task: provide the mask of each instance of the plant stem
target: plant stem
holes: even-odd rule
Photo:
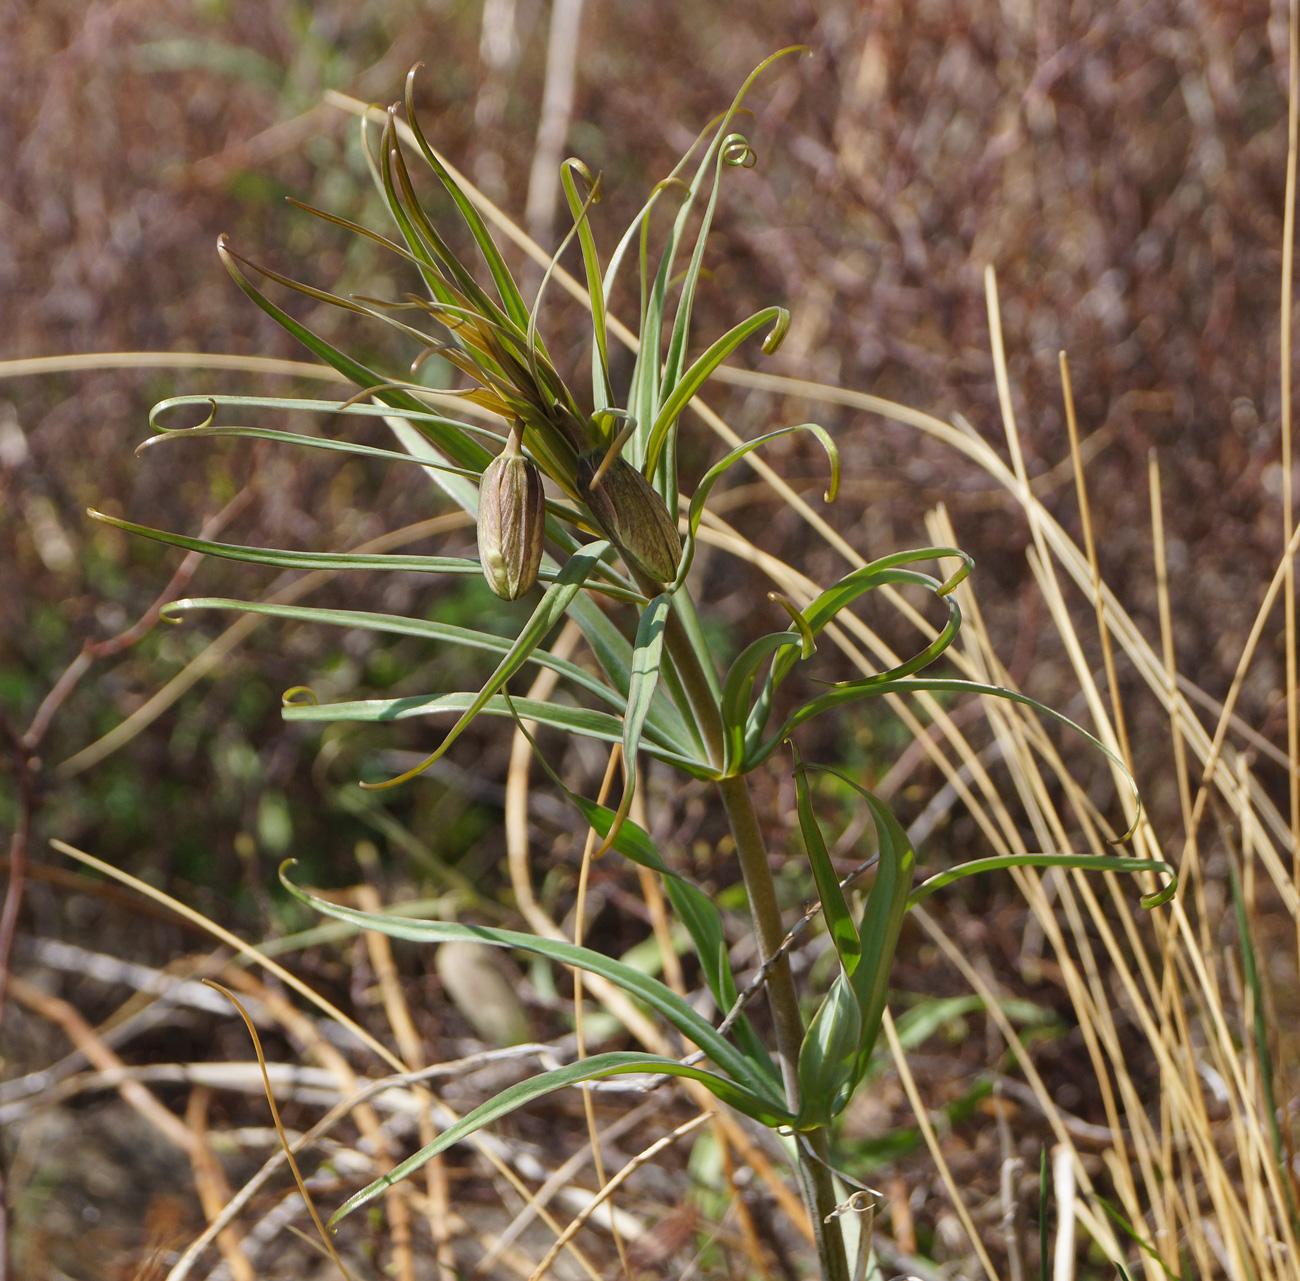
[[[719,780],[718,786],[735,842],[756,931],[760,957],[765,966],[777,952],[785,935],[776,891],[767,859],[766,847],[746,778],[738,776]],[[831,1173],[825,1163],[829,1149],[824,1128],[806,1134],[813,1156],[799,1147],[796,1152],[802,1192],[809,1213],[824,1281],[848,1281],[849,1274],[842,1234],[836,1222],[825,1222],[837,1204]],[[768,970],[767,989],[774,1022],[778,1056],[791,1112],[799,1107],[797,1068],[804,1027],[787,955],[779,958]]]
[[[718,780],[717,784],[733,835],[754,923],[760,959],[767,971],[766,985],[776,1035],[777,1049],[789,1110],[797,1112],[799,1104],[797,1066],[805,1029],[787,955],[773,962],[785,935],[778,898],[768,862],[767,849],[746,777],[734,776]],[[802,1195],[811,1220],[823,1281],[850,1281],[842,1233],[836,1220],[825,1222],[837,1204],[831,1172],[826,1162],[829,1151],[826,1130],[821,1128],[805,1134],[812,1155],[800,1145],[796,1153]],[[697,651],[676,612],[669,611],[664,641],[714,764],[722,765],[723,727],[720,709],[702,665],[704,658]]]

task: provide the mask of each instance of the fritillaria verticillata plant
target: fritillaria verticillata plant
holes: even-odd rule
[[[530,1078],[484,1104],[337,1210],[336,1222],[461,1138],[548,1091],[610,1075],[649,1072],[695,1079],[727,1106],[790,1136],[825,1278],[846,1281],[848,1273],[827,1131],[864,1076],[881,1026],[891,962],[908,908],[959,877],[1016,863],[1169,873],[1165,863],[1114,856],[1038,854],[982,859],[914,884],[915,854],[890,807],[849,777],[874,821],[878,866],[863,911],[854,912],[821,835],[806,765],[794,752],[798,817],[813,882],[839,968],[815,1015],[805,1024],[787,956],[789,946],[748,776],[812,719],[882,695],[941,691],[1011,698],[1061,722],[1066,719],[1015,692],[931,672],[962,626],[953,589],[971,572],[970,558],[950,547],[902,551],[852,571],[801,607],[782,600],[790,625],[754,640],[721,672],[704,638],[691,570],[705,507],[717,482],[750,452],[791,431],[811,434],[828,456],[830,501],[839,485],[839,455],[830,434],[814,423],[797,424],[742,443],[711,466],[688,497],[679,489],[677,444],[682,412],[718,367],[744,343],[762,333],[764,352],[775,351],[789,324],[784,308],[769,306],[737,324],[691,359],[691,323],[706,245],[725,173],[756,158],[734,122],[755,78],[787,50],[765,61],[646,202],[604,262],[591,223],[601,183],[579,160],[566,160],[560,176],[574,224],[558,255],[576,238],[585,270],[592,324],[590,394],[580,398],[560,376],[537,325],[551,270],[529,306],[475,203],[421,132],[408,76],[404,123],[392,107],[383,124],[361,123],[374,179],[397,232],[390,237],[321,211],[310,211],[390,250],[420,286],[400,299],[336,296],[257,266],[222,244],[221,259],[249,298],[358,389],[345,403],[262,397],[179,396],[154,407],[150,443],[204,437],[244,437],[422,465],[478,523],[480,560],[447,556],[333,554],[250,548],[192,539],[97,514],[120,528],[184,548],[284,569],[339,569],[484,575],[499,597],[536,599],[527,621],[514,639],[434,620],[214,598],[179,600],[167,615],[222,608],[407,636],[489,652],[500,660],[483,688],[458,693],[318,705],[304,690],[286,694],[285,718],[296,721],[383,721],[450,714],[456,719],[427,760],[375,788],[403,784],[438,760],[478,715],[511,718],[620,747],[625,763],[645,754],[715,786],[733,835],[762,967],[743,993],[737,987],[718,906],[671,867],[629,813],[637,771],[630,768],[616,809],[566,791],[577,812],[608,848],[660,875],[722,1021],[713,1023],[662,982],[589,948],[516,931],[364,913],[309,895],[281,876],[291,893],[324,914],[418,943],[472,940],[534,954],[610,980],[662,1017],[698,1050],[683,1060],[637,1051],[604,1052]],[[777,696],[789,676],[814,656],[819,634],[864,595],[887,584],[930,592],[947,616],[931,643],[907,661],[872,676],[833,684],[789,710]],[[254,277],[392,326],[413,344],[413,368],[436,354],[463,377],[457,395],[477,412],[454,417],[418,383],[373,370],[308,329],[264,293]],[[259,410],[384,417],[403,448],[392,450],[219,418]],[[616,279],[630,266],[640,280],[639,346],[629,382],[616,388],[610,372],[607,311]],[[483,262],[473,270],[456,255],[419,199],[409,165],[421,161],[454,204]],[[553,669],[573,696],[560,702],[514,696],[507,683],[529,664]],[[584,665],[547,652],[542,643],[565,618],[579,627],[592,660]],[[765,1043],[744,1008],[762,990],[770,1003],[773,1044]],[[199,427],[164,431],[163,419],[197,405],[208,413]],[[623,629],[600,604],[598,598],[633,606],[636,624]],[[944,579],[917,567],[947,559],[959,567]],[[655,212],[671,215],[666,237],[651,235]]]

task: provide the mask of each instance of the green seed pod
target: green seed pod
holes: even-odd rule
[[[536,580],[542,555],[545,520],[545,505],[541,473],[535,464],[522,453],[517,426],[512,430],[505,449],[484,471],[480,483],[477,532],[480,558],[485,578],[494,593],[503,599],[515,600],[528,590]]]
[[[641,473],[622,458],[616,458],[599,479],[595,478],[602,462],[602,454],[588,453],[579,457],[577,471],[579,494],[601,527],[619,549],[631,567],[660,583],[669,583],[675,578],[681,560],[682,545],[676,522],[661,498]]]

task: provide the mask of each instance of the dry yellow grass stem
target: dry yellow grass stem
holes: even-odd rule
[[[210,1087],[198,1086],[191,1091],[187,1106],[185,1120],[196,1142],[190,1154],[196,1189],[206,1220],[213,1223],[231,1199],[231,1189],[208,1139],[207,1114],[211,1096]],[[217,1233],[217,1244],[234,1281],[256,1281],[254,1270],[240,1245],[239,1234],[230,1226]]]

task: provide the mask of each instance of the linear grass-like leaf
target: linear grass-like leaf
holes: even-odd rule
[[[633,862],[661,875],[669,899],[691,938],[706,983],[720,1011],[729,1011],[738,995],[721,915],[714,901],[695,884],[672,869],[661,856],[648,835],[634,820],[626,819],[613,835],[612,848]],[[546,758],[534,745],[535,753],[547,774],[603,841],[614,829],[615,811],[569,790]],[[774,1092],[782,1089],[779,1070],[747,1017],[742,1012],[732,1026],[737,1042],[750,1061],[768,1077]]]
[[[155,404],[150,410],[149,425],[156,433],[181,432],[194,428],[173,429],[159,426],[161,416],[177,408],[205,406],[212,410],[219,408],[255,408],[282,411],[295,411],[340,416],[388,418],[394,412],[390,406],[372,404],[354,399],[338,401],[304,398],[213,394],[208,395],[189,394],[168,398]],[[497,444],[505,444],[506,437],[503,433],[478,424],[466,423],[429,410],[403,410],[403,417],[418,421],[435,423],[486,438]],[[436,390],[438,396],[453,396],[454,392]],[[213,417],[210,413],[208,421],[200,425],[209,426]]]
[[[635,789],[637,754],[658,681],[664,646],[664,634],[668,613],[672,606],[672,594],[663,593],[650,601],[641,614],[632,656],[632,666],[625,714],[622,746],[626,780],[611,832],[606,835],[602,848],[608,848],[629,812]]]
[[[88,508],[87,515],[96,521],[166,544],[220,558],[270,566],[281,569],[326,570],[402,570],[455,575],[482,573],[479,561],[463,558],[381,553],[340,553],[295,551],[219,543],[164,531],[141,525]]]
[[[479,714],[508,718],[521,717],[566,732],[608,743],[622,743],[623,719],[606,712],[511,696],[495,695],[483,702],[480,693],[463,691],[440,695],[418,695],[398,698],[348,701],[326,704],[291,702],[282,707],[282,717],[288,721],[351,722],[377,723],[444,714],[467,714],[472,707]],[[643,741],[643,751],[700,779],[713,779],[717,777],[714,767],[695,758],[660,745],[656,738]]]
[[[416,776],[442,757],[488,701],[523,664],[565,613],[568,606],[609,547],[607,542],[601,541],[589,545],[569,558],[498,666],[475,699],[449,731],[440,746],[418,765],[383,783],[361,785],[371,790],[395,786]]]
[[[489,269],[506,312],[521,331],[527,327],[529,309],[479,211],[446,167],[438,153],[427,142],[420,126],[414,103],[414,77],[421,64],[416,64],[407,75],[405,99],[407,121],[422,155],[456,205]]]
[[[798,820],[812,870],[827,929],[845,973],[851,977],[861,958],[862,950],[861,941],[835,871],[812,806],[807,774],[797,747],[792,744],[795,760],[794,778],[796,789]]]
[[[224,425],[220,426],[199,426],[162,432],[143,441],[136,451],[137,456],[161,444],[182,439],[223,437],[266,440],[316,450],[336,452],[353,456],[377,458],[388,462],[415,463],[426,467],[439,465],[416,459],[410,454],[333,438],[251,426]],[[442,464],[441,469],[476,480],[480,473],[474,470]]]
[[[667,436],[685,407],[721,364],[748,338],[761,329],[773,326],[762,347],[765,354],[771,354],[779,345],[789,325],[790,315],[786,308],[771,306],[760,311],[734,327],[715,341],[680,377],[661,409],[647,438],[645,467],[647,474],[654,475]]]
[[[302,622],[367,630],[385,634],[402,635],[443,642],[493,653],[507,653],[512,645],[509,638],[450,624],[406,616],[262,602],[249,602],[225,598],[188,598],[169,603],[163,612],[168,616],[203,609],[231,610]],[[621,709],[624,701],[608,685],[575,663],[558,658],[540,647],[529,656],[528,661],[553,670],[614,708]],[[680,744],[669,742],[668,747],[681,748]],[[650,727],[651,736],[658,734],[656,727]]]
[[[429,1144],[346,1201],[329,1219],[330,1227],[424,1165],[430,1159],[503,1116],[536,1099],[561,1088],[621,1074],[653,1072],[700,1081],[720,1101],[771,1128],[790,1123],[790,1113],[725,1078],[656,1054],[624,1051],[599,1054],[533,1077],[506,1089],[453,1124]]]
[[[1107,855],[1028,853],[990,857],[965,863],[936,874],[914,889],[908,900],[908,908],[915,906],[940,889],[968,876],[1017,866],[1074,868],[1094,872],[1111,871],[1125,873],[1155,872],[1170,876],[1170,882],[1159,890],[1140,899],[1141,905],[1149,911],[1168,902],[1177,891],[1178,880],[1174,867],[1161,860]]]
[[[225,247],[224,238],[218,242],[218,250],[223,262],[238,286],[256,305],[321,359],[363,389],[374,388],[375,397],[400,412],[411,411],[418,415],[426,412],[426,407],[410,393],[391,388],[387,380],[315,334],[271,301],[247,279],[237,266],[235,255]],[[481,470],[491,461],[491,453],[459,431],[453,431],[435,423],[430,425],[430,435],[458,465]]]
[[[614,396],[610,380],[605,290],[597,251],[588,215],[589,205],[599,198],[595,193],[599,182],[579,159],[569,158],[562,163],[560,173],[563,188],[577,231],[582,254],[590,302],[593,337],[592,360],[593,407],[598,411],[614,406]],[[574,177],[575,172],[581,174],[592,193],[592,202],[587,202],[579,195]]]
[[[694,555],[698,531],[708,498],[717,482],[733,465],[758,448],[782,436],[799,431],[813,432],[826,450],[831,464],[831,482],[825,494],[826,502],[833,501],[838,491],[840,472],[839,453],[829,433],[818,424],[805,423],[785,427],[738,445],[705,472],[691,498],[687,521],[688,529],[683,550],[682,565],[678,575],[678,583],[684,583]]]
[[[1027,707],[1052,719],[1076,732],[1100,752],[1119,770],[1128,782],[1137,811],[1133,827],[1114,843],[1121,843],[1131,836],[1140,816],[1141,802],[1136,782],[1124,762],[1097,738],[1070,718],[1028,696],[1001,687],[955,678],[921,678],[913,676],[894,679],[879,685],[873,677],[863,681],[847,682],[824,695],[810,701],[792,713],[773,740],[765,744],[754,764],[766,758],[774,748],[798,726],[820,713],[859,699],[879,696],[886,693],[905,694],[924,692],[971,693],[999,698]]]
[[[365,912],[316,897],[292,884],[285,873],[295,860],[289,860],[281,867],[280,878],[286,889],[300,901],[325,915],[394,937],[416,942],[479,941],[493,946],[517,949],[605,977],[664,1017],[673,1026],[703,1050],[714,1063],[740,1085],[780,1110],[781,1102],[768,1083],[741,1054],[686,1002],[665,984],[624,963],[587,948],[563,941],[507,930],[438,921],[422,921]]]

